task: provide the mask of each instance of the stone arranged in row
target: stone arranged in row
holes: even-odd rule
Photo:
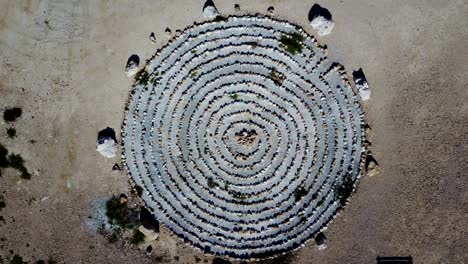
[[[340,188],[345,184],[352,184],[360,174],[364,135],[362,110],[340,66],[326,61],[326,49],[320,46],[301,29],[289,23],[264,17],[239,16],[216,22],[208,22],[187,28],[152,58],[144,71],[140,72],[129,99],[122,129],[123,158],[133,182],[144,189],[142,197],[146,204],[163,223],[186,241],[210,254],[227,256],[238,259],[245,259],[269,256],[297,248],[328,224],[342,205]],[[300,47],[298,52],[288,51],[288,41],[294,39]]]

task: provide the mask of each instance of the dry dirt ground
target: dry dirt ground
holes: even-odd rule
[[[169,26],[173,31],[202,20],[202,1],[50,0],[0,0],[0,108],[18,106],[23,108],[23,116],[13,125],[19,133],[15,140],[6,137],[7,124],[0,122],[0,142],[13,152],[22,154],[32,175],[31,181],[20,180],[15,170],[4,170],[0,182],[0,191],[7,205],[0,213],[6,220],[0,223],[0,256],[7,257],[17,253],[30,262],[51,257],[61,263],[155,263],[164,255],[163,263],[195,263],[196,256],[204,263],[212,260],[183,245],[165,231],[152,257],[134,248],[109,244],[106,239],[89,231],[86,224],[90,211],[90,203],[97,198],[128,191],[127,177],[122,173],[111,172],[111,166],[120,159],[106,159],[95,152],[96,132],[108,126],[119,129],[131,82],[124,74],[124,65],[131,54],[136,53],[144,60],[167,41],[163,30]],[[318,251],[312,243],[276,263],[374,263],[377,256],[412,256],[415,263],[468,263],[468,18],[468,3],[463,0],[372,1],[368,0],[342,1],[316,1],[331,11],[336,27],[330,36],[318,38],[320,43],[328,45],[330,58],[345,65],[349,74],[360,67],[364,69],[372,90],[372,98],[365,106],[367,120],[372,128],[372,150],[383,171],[377,176],[362,178],[350,204],[330,226],[326,233],[329,245],[325,251]],[[306,16],[314,1],[252,0],[217,0],[216,6],[223,14],[233,14],[235,2],[245,11],[266,13],[267,6],[275,6],[275,16],[297,23],[313,34]],[[156,33],[157,46],[148,40],[151,31]]]

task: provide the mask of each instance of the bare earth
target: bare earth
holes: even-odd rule
[[[13,124],[19,135],[14,139],[7,138],[5,129],[11,126],[0,120],[0,142],[12,152],[21,154],[33,175],[30,181],[21,180],[15,170],[4,170],[0,182],[0,191],[7,205],[0,213],[5,218],[0,227],[0,257],[12,256],[10,250],[31,262],[52,257],[61,263],[195,263],[196,257],[211,264],[211,259],[185,245],[164,229],[151,257],[134,247],[109,244],[105,238],[89,230],[87,224],[91,202],[98,198],[130,191],[126,174],[111,171],[112,166],[121,159],[106,159],[95,151],[96,133],[108,126],[120,130],[124,105],[132,82],[123,73],[127,58],[135,52],[144,61],[167,41],[164,31],[168,26],[173,32],[202,19],[202,1],[156,1],[26,0],[22,1],[0,0],[0,110],[15,106],[23,107],[23,116]],[[344,64],[349,75],[362,66],[373,92],[370,101],[365,104],[366,118],[372,129],[372,151],[382,171],[378,176],[362,178],[349,206],[334,221],[326,232],[329,245],[326,250],[318,251],[313,242],[286,257],[285,263],[374,263],[377,256],[413,256],[415,263],[468,263],[468,4],[465,0],[373,1],[316,1],[330,10],[336,25],[331,35],[317,39],[327,45],[331,59]],[[222,14],[234,14],[234,4],[238,3],[243,11],[265,13],[269,6],[275,6],[275,16],[301,25],[313,35],[306,16],[314,2],[277,0],[263,1],[219,1],[215,3]],[[156,33],[157,45],[148,40],[150,32]]]

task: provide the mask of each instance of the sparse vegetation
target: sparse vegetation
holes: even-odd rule
[[[146,69],[142,69],[136,74],[135,79],[138,84],[146,85],[148,83],[149,79],[149,75]]]
[[[296,32],[290,35],[283,34],[281,37],[280,42],[280,46],[286,49],[289,53],[294,54],[303,52],[302,51],[302,42],[305,38],[299,33]]]
[[[233,192],[232,196],[236,199],[243,200],[247,198],[246,195],[243,194],[238,192]]]
[[[131,223],[129,217],[132,211],[129,207],[127,203],[121,203],[120,199],[118,197],[114,196],[107,201],[106,206],[106,215],[109,219],[110,224],[115,224],[123,228],[127,228],[131,227]]]
[[[7,206],[6,205],[6,204],[4,200],[3,196],[0,195],[0,211]]]
[[[195,78],[197,75],[197,71],[195,71],[190,74],[190,78]]]
[[[208,178],[207,183],[209,188],[214,188],[218,186],[218,185],[212,178]]]
[[[10,154],[8,157],[8,151],[5,147],[0,144],[0,168],[5,168],[9,167],[14,168],[20,171],[21,173],[21,178],[29,180],[31,177],[30,173],[28,171],[24,165],[24,159],[18,154]]]
[[[133,233],[133,235],[130,241],[132,245],[139,245],[143,243],[145,239],[145,235],[140,231],[141,230],[135,229]]]
[[[353,191],[353,182],[352,178],[350,174],[346,173],[341,184],[336,186],[335,187],[335,193],[336,197],[340,200],[341,206],[345,205],[348,198],[349,198]]]
[[[272,79],[274,83],[278,86],[281,86],[285,78],[285,76],[283,75],[275,69],[272,69],[269,75],[270,79]]]
[[[143,188],[141,186],[137,185],[135,185],[135,188],[134,186],[136,194],[141,197],[141,196],[143,193]]]
[[[23,261],[22,257],[16,254],[15,254],[11,260],[10,259],[10,264],[27,264],[27,262]]]
[[[295,190],[294,197],[295,195],[295,200],[296,202],[301,200],[303,196],[305,196],[308,192],[304,189],[305,188],[301,186],[299,187]]]
[[[7,130],[7,134],[9,138],[14,138],[16,135],[16,129],[14,128],[8,128]]]
[[[236,93],[232,94],[229,96],[229,97],[234,100],[237,100],[239,97],[240,96]]]
[[[17,107],[12,107],[14,108],[9,108],[4,111],[4,113],[3,117],[6,122],[12,122],[14,121],[22,115],[22,109]]]

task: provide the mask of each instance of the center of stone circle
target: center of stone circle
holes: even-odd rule
[[[257,137],[257,134],[255,130],[242,129],[242,130],[236,133],[235,134],[235,138],[237,143],[244,146],[248,148],[251,148]]]

